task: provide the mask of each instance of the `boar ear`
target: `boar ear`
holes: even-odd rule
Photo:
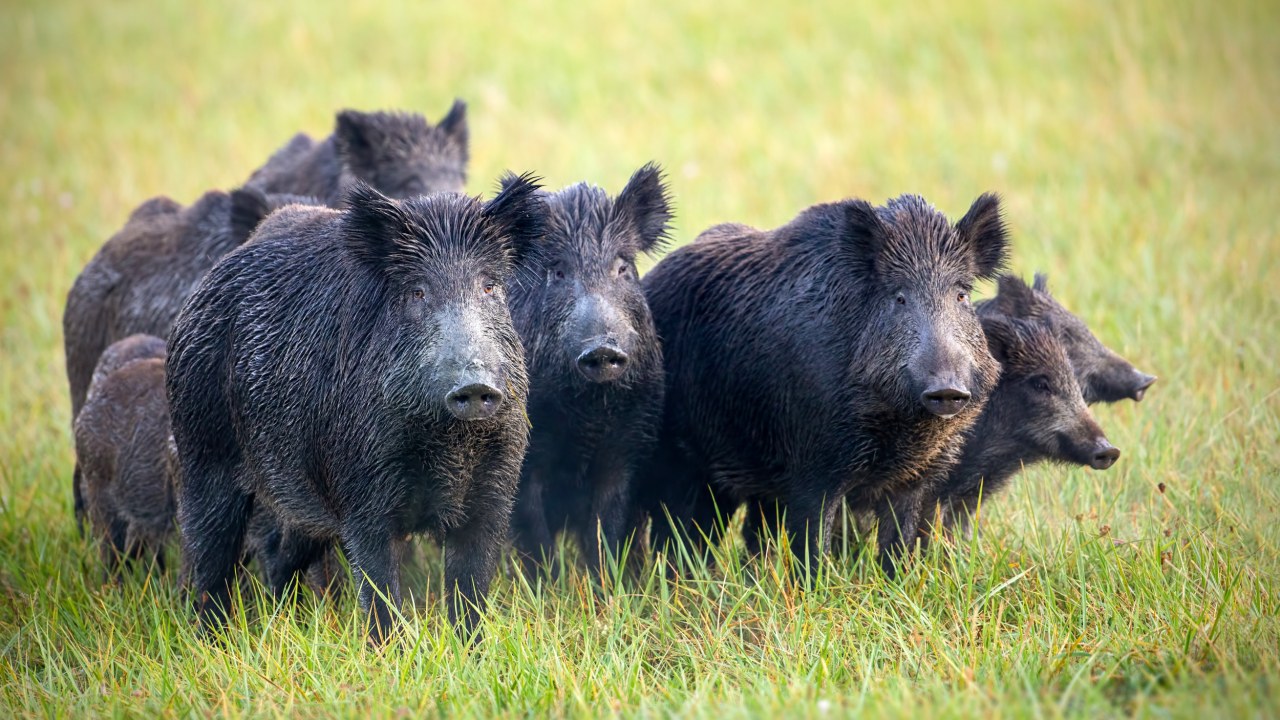
[[[230,193],[229,235],[236,246],[246,242],[260,222],[273,211],[265,193],[257,187],[245,186]]]
[[[998,279],[998,292],[994,300],[1001,313],[1013,318],[1029,318],[1036,316],[1038,304],[1035,293],[1032,288],[1016,275],[1008,274],[1002,274]]]
[[[518,176],[508,172],[500,179],[500,190],[494,198],[484,205],[482,215],[504,238],[513,252],[518,264],[532,255],[546,231],[548,209],[539,192],[541,180],[529,172]]]
[[[844,226],[841,230],[842,241],[851,251],[853,259],[857,264],[864,267],[874,276],[877,272],[876,267],[877,260],[886,247],[888,240],[888,231],[873,206],[865,200],[851,199],[840,203],[844,212]]]
[[[967,213],[956,225],[956,231],[969,248],[975,264],[977,277],[984,279],[993,278],[1004,266],[1007,258],[1008,240],[1008,232],[1001,216],[998,196],[991,193],[984,193],[972,205]]]
[[[981,318],[981,325],[986,338],[989,352],[1001,365],[1006,365],[1019,354],[1023,346],[1022,341],[1013,320],[1000,316],[989,316]]]
[[[361,181],[355,181],[346,193],[345,204],[344,233],[348,248],[356,258],[377,268],[384,268],[396,250],[398,240],[406,231],[408,220],[399,202],[385,196]]]
[[[129,222],[147,218],[178,213],[183,209],[182,205],[166,196],[157,196],[147,200],[133,210],[128,219]]]
[[[641,251],[651,255],[663,252],[669,241],[670,221],[672,217],[671,198],[659,165],[651,161],[635,172],[617,197],[614,206],[615,217],[628,218],[639,234]]]
[[[447,114],[440,120],[437,127],[459,146],[463,153],[464,161],[467,157],[469,144],[469,132],[466,115],[467,107],[466,103],[460,99],[456,99]]]
[[[1047,284],[1048,283],[1047,274],[1038,271],[1034,276],[1034,290],[1037,292],[1048,294],[1049,292]]]
[[[337,114],[334,138],[340,156],[358,173],[372,164],[375,150],[380,143],[377,125],[372,115],[354,110],[343,110]]]

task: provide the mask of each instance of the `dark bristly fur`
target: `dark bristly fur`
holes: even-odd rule
[[[885,498],[911,492],[945,471],[965,430],[980,411],[998,374],[967,295],[974,280],[994,276],[1002,264],[1007,239],[994,196],[982,196],[955,227],[918,196],[902,196],[877,209],[859,199],[814,206],[777,231],[761,232],[742,226],[712,228],[694,243],[670,254],[643,279],[666,364],[666,400],[655,459],[642,474],[643,505],[654,515],[654,546],[660,549],[668,539],[667,511],[696,547],[700,532],[717,533],[715,519],[748,502],[748,542],[755,551],[761,532],[783,512],[794,552],[816,557],[829,542],[829,529],[843,497],[859,510],[880,506]],[[925,394],[943,383],[965,386],[972,397],[946,416],[930,410]]]
[[[997,296],[977,304],[979,315],[985,318],[996,315],[1035,320],[1044,324],[1054,332],[1068,354],[1087,403],[1109,403],[1127,399],[1140,401],[1157,378],[1143,373],[1098,340],[1083,321],[1064,307],[1048,292],[1046,275],[1037,272],[1032,287],[1016,276],[1009,274],[1000,276]]]
[[[525,406],[528,386],[522,349],[508,310],[502,285],[544,231],[546,209],[530,179],[510,183],[489,203],[448,192],[396,202],[358,184],[349,192],[346,211],[295,206],[276,212],[259,227],[254,240],[224,258],[209,274],[182,311],[169,340],[168,392],[184,481],[178,508],[200,616],[208,628],[224,614],[251,511],[258,503],[270,507],[287,529],[313,540],[313,553],[293,553],[300,571],[337,539],[347,551],[375,641],[392,627],[393,608],[400,602],[398,548],[409,535],[427,532],[445,543],[445,579],[452,597],[450,616],[473,629],[505,538],[528,434]],[[484,384],[489,414],[460,417],[481,404],[478,393],[468,405],[458,391]]]
[[[353,182],[360,181],[393,198],[404,198],[435,192],[461,192],[465,183],[468,158],[468,131],[465,102],[456,99],[446,116],[434,127],[417,113],[341,111],[336,115],[334,133],[317,143],[304,134],[297,135],[271,157],[266,164],[253,173],[247,182],[270,193],[291,193],[314,196],[336,208]]]
[[[230,192],[210,191],[187,208],[165,197],[149,199],[133,212],[125,226],[109,239],[78,276],[69,293],[63,317],[64,345],[73,419],[78,416],[101,353],[112,343],[137,333],[165,338],[188,295],[216,261],[249,238],[252,227],[269,210],[296,202],[315,203],[312,199],[288,195],[263,196],[259,190],[245,189]],[[72,481],[77,521],[82,522],[84,507],[78,465]],[[256,219],[249,216],[249,208],[258,213]]]
[[[555,532],[565,529],[575,537],[590,568],[596,572],[605,553],[620,556],[632,518],[632,481],[639,459],[647,455],[656,434],[662,400],[662,356],[634,263],[638,253],[659,254],[666,243],[671,208],[659,167],[649,164],[637,171],[615,199],[597,187],[581,183],[545,197],[550,210],[548,232],[536,250],[536,261],[511,295],[513,317],[525,347],[531,385],[529,409],[532,431],[512,523],[516,546],[530,570],[551,554]],[[597,364],[597,357],[607,357],[614,365]]]
[[[174,510],[172,469],[168,457],[169,416],[164,387],[165,341],[149,335],[133,335],[113,344],[101,355],[86,401],[73,427],[90,529],[99,539],[102,558],[109,574],[116,572],[120,560],[148,560],[163,569],[165,543],[173,531]]]
[[[1064,347],[1051,330],[1038,323],[994,316],[981,319],[991,352],[1001,365],[1000,379],[981,415],[967,433],[960,460],[934,492],[940,505],[945,529],[967,531],[980,498],[984,506],[1024,468],[1043,461],[1089,466],[1103,471],[1120,457],[1088,410]]]

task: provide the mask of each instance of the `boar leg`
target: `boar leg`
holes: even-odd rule
[[[942,503],[942,529],[948,540],[956,542],[972,540],[975,518],[979,505],[979,499],[975,496],[957,496],[944,499]]]
[[[114,575],[118,581],[118,574],[122,569],[126,558],[127,548],[128,522],[123,518],[116,516],[102,518],[104,534],[100,543],[100,554],[105,567],[106,579],[110,580]]]
[[[606,452],[597,456],[589,471],[589,485],[592,489],[591,512],[578,519],[580,525],[577,532],[586,564],[593,574],[598,577],[604,562],[611,560],[615,563],[621,561],[631,523],[632,513],[632,475],[625,457],[618,453]]]
[[[549,526],[544,498],[544,484],[539,473],[531,471],[522,477],[515,512],[519,515],[515,541],[526,579],[531,581],[535,578],[541,566],[545,564],[549,566],[553,562],[554,544],[554,535]]]
[[[839,504],[840,498],[833,499],[823,495],[815,497],[810,493],[802,492],[793,494],[780,508],[786,514],[779,527],[785,528],[793,557],[797,564],[797,569],[808,574],[810,568],[815,568],[824,557],[829,541],[829,520],[834,515],[829,511],[828,504]]]
[[[383,644],[393,628],[392,606],[398,608],[400,603],[397,555],[390,529],[390,524],[386,518],[363,517],[350,523],[341,537],[347,550],[353,576],[358,584],[359,605],[367,615],[369,639],[376,645]]]
[[[723,535],[725,524],[735,511],[738,503],[710,484],[709,474],[681,466],[672,472],[661,504],[653,517],[651,547],[654,552],[666,552],[668,563],[677,563],[678,549],[682,544],[690,559],[703,558],[708,547],[717,544]]]
[[[86,512],[84,495],[82,485],[82,473],[78,459],[76,459],[73,469],[73,510],[77,529],[81,537],[84,537],[85,531],[85,518]]]
[[[922,516],[926,493],[923,488],[899,493],[893,496],[883,498],[877,506],[878,530],[877,536],[879,559],[882,569],[889,578],[895,577],[898,566],[916,543],[921,529],[920,521]]]
[[[328,540],[317,539],[290,527],[286,526],[282,531],[279,543],[269,552],[263,552],[270,557],[261,558],[265,567],[268,582],[277,600],[283,600],[289,593],[294,582],[316,562],[322,559],[330,544]]]
[[[775,501],[765,501],[757,498],[747,502],[747,511],[744,518],[743,537],[748,559],[755,558],[765,551],[770,532],[776,534],[782,527],[781,518]]]
[[[771,536],[776,540],[783,531],[787,533],[790,546],[796,558],[802,562],[807,552],[811,558],[822,557],[831,547],[831,534],[842,501],[820,503],[815,507],[807,500],[795,500],[782,505],[776,500],[754,499],[748,503],[748,511],[744,520],[744,541],[749,559],[763,553]],[[787,517],[796,517],[796,522],[788,522]]]
[[[205,630],[222,624],[230,613],[235,577],[243,550],[244,538],[254,497],[242,491],[234,479],[232,468],[223,464],[208,466],[184,461],[182,496],[179,514],[183,537],[184,555],[195,592],[197,613]]]
[[[449,599],[450,619],[464,636],[471,637],[477,626],[508,530],[509,505],[498,502],[489,502],[476,509],[465,524],[450,531],[445,540],[445,581]]]

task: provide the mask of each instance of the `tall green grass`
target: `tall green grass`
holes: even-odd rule
[[[709,2],[503,3],[86,3],[55,0],[0,5],[0,549],[0,715],[568,715],[821,716],[826,714],[1272,716],[1280,677],[1280,447],[1280,215],[1275,208],[1280,165],[1280,7],[1260,2],[986,2],[727,4]],[[669,170],[681,242],[721,220],[775,227],[816,201],[918,192],[956,216],[983,190],[1002,192],[1015,238],[1014,269],[1049,271],[1055,293],[1115,349],[1162,378],[1144,402],[1095,409],[1123,458],[1108,472],[1036,467],[987,507],[981,535],[971,545],[921,559],[899,580],[886,583],[867,556],[851,552],[822,567],[805,591],[776,560],[744,567],[734,546],[718,548],[719,562],[676,583],[653,573],[603,594],[576,573],[530,585],[509,572],[497,581],[482,640],[470,648],[452,636],[439,603],[439,551],[423,543],[415,560],[403,642],[380,652],[365,646],[353,598],[276,604],[247,587],[246,609],[220,643],[201,639],[171,576],[130,576],[119,586],[104,581],[94,548],[74,532],[68,487],[72,456],[59,324],[65,294],[78,271],[139,201],[160,193],[188,203],[206,189],[233,187],[295,130],[326,134],[336,108],[415,108],[437,118],[456,95],[469,100],[473,147],[471,192],[488,193],[502,169],[537,170],[553,188],[587,178],[615,191],[642,162],[656,158]]]

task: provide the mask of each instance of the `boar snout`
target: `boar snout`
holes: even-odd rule
[[[598,343],[591,343],[578,357],[576,362],[579,372],[589,381],[599,383],[607,383],[615,381],[623,375],[627,368],[629,360],[627,353],[622,350],[614,343],[606,341]]]
[[[969,384],[978,379],[972,349],[964,344],[961,329],[946,313],[921,316],[919,328],[920,336],[918,346],[908,368],[909,375],[916,381],[915,390],[922,390],[919,400],[928,412],[943,419],[951,418],[965,409],[972,396]]]
[[[953,380],[949,382],[939,382],[931,383],[928,389],[921,394],[921,402],[928,411],[941,418],[949,418],[959,413],[967,404],[972,395],[963,384]]]
[[[1120,456],[1120,450],[1111,445],[1109,441],[1103,436],[1097,439],[1090,463],[1091,467],[1098,470],[1105,470],[1112,466]]]
[[[1157,377],[1143,373],[1135,369],[1135,382],[1130,397],[1135,401],[1141,402],[1144,397],[1146,390],[1157,381]]]
[[[505,398],[504,393],[487,382],[470,382],[458,385],[446,395],[446,405],[450,413],[461,420],[468,421],[491,418],[498,410]]]
[[[570,357],[574,357],[577,369],[588,381],[596,383],[607,383],[615,381],[623,375],[630,359],[624,347],[634,340],[635,331],[625,314],[610,300],[599,294],[591,293],[583,295],[576,300],[570,322],[566,349]]]

